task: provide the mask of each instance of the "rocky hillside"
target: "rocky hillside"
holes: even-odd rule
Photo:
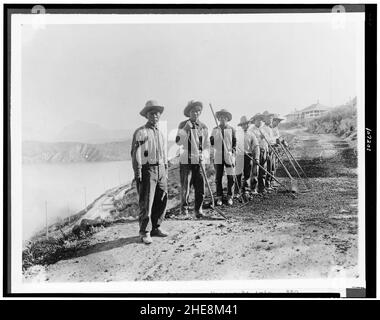
[[[122,141],[97,144],[92,144],[76,142],[58,142],[54,143],[30,141],[23,142],[23,163],[29,164],[34,163],[66,163],[83,162],[118,161],[130,159],[130,152],[131,140],[125,140],[127,141]]]

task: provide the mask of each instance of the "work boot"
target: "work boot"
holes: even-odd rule
[[[149,233],[145,233],[147,234],[140,234],[140,238],[143,243],[147,244],[151,244],[153,241]]]
[[[181,216],[182,214],[184,218],[191,218],[191,214],[190,216],[189,212],[187,208],[185,209],[181,209]]]
[[[199,212],[195,212],[195,217],[198,219],[204,218],[205,216],[202,211],[197,211]]]
[[[218,199],[216,203],[216,206],[222,206],[222,200],[220,199]]]
[[[231,206],[233,205],[233,201],[232,198],[229,198],[227,202],[228,205]]]
[[[168,235],[168,234],[164,232],[164,231],[159,228],[154,228],[156,229],[152,229],[152,231],[150,233],[151,236],[154,237],[167,237]]]

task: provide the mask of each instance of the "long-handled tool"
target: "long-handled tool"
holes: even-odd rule
[[[285,171],[290,179],[291,190],[292,192],[296,192],[298,191],[298,187],[294,184],[294,179],[291,175],[287,168],[286,167],[278,154],[275,150],[271,145],[264,134],[262,132],[259,127],[259,131],[260,133],[264,138],[272,152],[273,152],[283,167]]]
[[[201,172],[203,176],[210,194],[211,199],[212,203],[210,207],[219,214],[226,220],[227,220],[227,218],[219,208],[215,207],[215,202],[212,190],[207,177],[205,169],[203,163],[203,161],[200,157],[199,159],[199,163],[201,170]],[[191,141],[194,146],[198,145],[195,143],[195,137],[190,132],[191,140]]]
[[[205,169],[201,160],[200,163],[201,171],[205,181],[210,194],[212,203],[210,207],[225,219],[227,220],[227,218],[220,209],[215,206],[215,203],[213,193],[206,174]]]
[[[217,128],[219,125],[217,119],[212,106],[210,102],[209,105],[212,112]],[[229,160],[231,164],[232,168],[236,169],[235,168],[235,167],[232,160],[231,156],[227,151],[227,153],[229,156]],[[236,176],[236,174],[233,174],[233,177],[235,186],[239,186]],[[222,141],[224,149],[224,150],[228,150],[226,146],[226,144],[223,135],[222,136]],[[239,194],[239,198],[243,200],[243,202],[246,202],[244,198],[244,196],[243,198],[239,189],[238,194]]]
[[[294,164],[288,154],[285,150],[285,148],[281,142],[279,144],[281,148],[285,154],[292,166],[298,176],[302,181],[306,187],[308,190],[309,188],[309,187],[305,182],[304,180],[300,175]]]
[[[259,168],[261,168],[264,172],[268,174],[281,186],[287,191],[293,192],[293,191],[288,189],[285,185],[280,182],[279,181],[278,179],[262,166],[259,163],[255,162],[255,164],[257,164]],[[252,161],[255,161],[248,153],[244,152],[244,154],[248,156]]]
[[[308,177],[304,171],[303,169],[298,162],[294,157],[287,146],[285,144],[284,148],[289,154],[294,161],[297,165],[305,177],[308,182],[309,185],[311,185],[310,181]]]

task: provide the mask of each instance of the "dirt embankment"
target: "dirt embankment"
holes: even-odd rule
[[[153,244],[146,246],[139,241],[137,220],[112,225],[94,234],[86,240],[86,246],[67,257],[38,271],[39,279],[31,272],[26,274],[26,281],[99,281],[154,280],[201,280],[299,278],[320,278],[346,276],[357,277],[357,227],[357,184],[355,156],[345,145],[343,141],[331,135],[315,135],[302,130],[287,132],[291,145],[291,150],[304,168],[310,179],[311,191],[297,194],[295,198],[286,193],[278,192],[255,198],[245,205],[238,203],[232,207],[221,207],[229,220],[224,221],[214,214],[209,220],[186,220],[178,213],[177,206],[179,198],[179,180],[170,179],[171,209],[163,226],[169,233],[168,238],[154,238]],[[278,174],[282,182],[287,181],[280,169]],[[179,170],[172,170],[175,178]],[[342,161],[336,159],[347,159]]]

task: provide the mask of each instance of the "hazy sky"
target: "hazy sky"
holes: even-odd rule
[[[170,127],[176,127],[179,121],[184,120],[183,109],[190,99],[202,100],[206,106],[201,118],[211,127],[214,123],[207,103],[212,102],[215,109],[226,108],[232,112],[234,126],[243,114],[249,116],[265,110],[285,114],[297,108],[303,108],[317,101],[328,106],[341,104],[357,94],[355,68],[356,48],[362,39],[356,39],[356,24],[348,24],[342,29],[333,29],[329,23],[265,23],[247,24],[170,24],[68,25],[48,25],[43,29],[36,30],[24,24],[22,34],[22,111],[24,139],[50,140],[66,125],[78,120],[96,123],[110,129],[132,129],[146,122],[139,114],[147,99],[156,99],[166,107],[162,119],[168,121]]]

